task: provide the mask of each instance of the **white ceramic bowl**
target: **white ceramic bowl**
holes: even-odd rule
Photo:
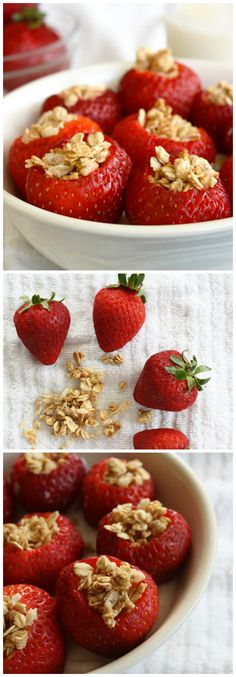
[[[138,453],[124,454],[125,458],[139,457],[152,475],[155,482],[156,496],[166,505],[181,512],[190,524],[192,535],[192,546],[190,554],[180,574],[169,583],[159,586],[160,598],[160,614],[157,622],[148,637],[140,646],[114,661],[105,659],[77,646],[73,643],[69,642],[67,662],[65,668],[66,673],[122,673],[158,649],[180,626],[187,618],[198,602],[208,582],[214,562],[216,545],[216,524],[214,512],[202,485],[196,476],[180,457],[172,453]],[[89,528],[80,515],[80,528],[82,535],[86,536],[86,543],[95,543],[95,531]],[[87,453],[84,457],[89,465],[109,455],[105,453]],[[4,454],[4,467],[7,475],[18,454]],[[116,456],[122,457],[122,454],[114,452]]]
[[[5,188],[5,223],[12,223],[33,246],[41,253],[64,269],[80,270],[121,269],[125,268],[136,269],[232,269],[232,218],[195,224],[167,226],[132,226],[125,224],[108,224],[75,219],[45,211],[24,202],[15,195],[15,190],[7,171],[7,156],[10,143],[20,134],[24,128],[38,117],[41,106],[46,97],[76,82],[94,84],[103,83],[114,88],[124,72],[132,65],[128,61],[104,64],[58,73],[38,80],[16,90],[5,97],[4,106],[5,120],[4,124]],[[232,80],[231,70],[228,64],[195,60],[184,60],[184,62],[198,72],[205,87],[222,79]]]

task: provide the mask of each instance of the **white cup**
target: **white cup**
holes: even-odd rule
[[[213,59],[227,61],[232,61],[233,44],[233,3],[217,3],[200,3],[195,4],[191,3],[182,3],[166,7],[166,12],[165,21],[167,33],[167,42],[175,57],[191,58]]]

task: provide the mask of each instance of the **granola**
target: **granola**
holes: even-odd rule
[[[188,141],[200,139],[200,134],[198,128],[193,126],[191,123],[180,116],[176,114],[172,114],[172,107],[166,104],[164,99],[160,98],[156,102],[154,106],[146,112],[144,109],[140,109],[138,117],[140,125],[149,132],[158,136],[178,141]]]
[[[116,618],[124,609],[128,612],[135,608],[135,603],[142,595],[148,586],[145,582],[145,574],[124,561],[119,567],[115,562],[111,562],[107,556],[103,555],[97,559],[95,570],[90,564],[83,562],[74,563],[74,572],[79,579],[78,590],[86,591],[89,606],[96,610],[102,617],[105,624],[110,628],[114,628],[116,624]]]
[[[129,461],[122,460],[114,457],[107,460],[106,469],[104,476],[104,480],[110,484],[114,484],[118,486],[127,487],[134,484],[141,485],[146,480],[150,479],[150,474],[145,470],[141,461],[137,459]]]
[[[105,363],[106,364],[116,364],[118,365],[123,363],[124,361],[124,359],[122,355],[118,353],[114,355],[109,355],[107,354],[101,357],[101,361]]]
[[[8,657],[12,655],[16,649],[22,649],[26,646],[28,638],[28,629],[34,622],[37,618],[37,608],[31,608],[27,610],[26,605],[21,602],[22,597],[18,592],[14,595],[4,595],[3,602],[3,642],[4,654]]]
[[[137,421],[142,424],[147,424],[151,423],[152,419],[152,415],[153,415],[151,410],[143,409],[144,408],[139,408],[137,416]]]
[[[208,101],[218,105],[228,105],[233,106],[233,88],[232,84],[231,84],[226,81],[221,81],[216,85],[208,87],[207,92],[207,97]]]
[[[172,57],[171,50],[167,48],[162,49],[156,52],[146,48],[141,48],[137,50],[135,68],[139,70],[150,70],[166,77],[172,78],[178,76],[178,66]]]
[[[80,99],[86,100],[95,98],[99,96],[105,92],[105,87],[101,85],[92,86],[84,85],[74,85],[60,92],[59,96],[63,99],[65,106],[74,106],[78,101]]]
[[[31,517],[26,517],[21,519],[18,524],[12,523],[4,524],[3,530],[4,532],[4,542],[12,544],[21,550],[32,550],[41,546],[49,543],[60,530],[57,521],[60,512],[56,511],[48,515],[48,518],[42,516],[34,515]]]
[[[191,189],[201,190],[215,187],[220,173],[216,172],[207,160],[194,154],[190,155],[187,150],[181,151],[176,159],[171,163],[170,156],[166,150],[161,146],[156,146],[155,150],[156,156],[150,158],[150,165],[154,172],[154,175],[148,177],[149,181],[157,185],[160,185],[169,190],[177,192],[185,192]]]
[[[34,474],[48,474],[57,468],[59,464],[64,463],[68,455],[67,453],[45,452],[37,452],[35,453],[28,453],[24,454],[25,464],[28,470]]]
[[[27,144],[33,140],[40,138],[48,137],[52,136],[57,135],[60,129],[63,128],[65,123],[77,118],[77,115],[69,114],[65,108],[61,106],[57,106],[51,110],[44,112],[40,117],[37,122],[26,128],[23,135],[21,139],[24,144]]]
[[[31,158],[26,160],[25,165],[26,169],[36,166],[42,167],[45,171],[46,175],[55,178],[62,178],[65,180],[73,180],[85,177],[97,169],[101,164],[105,162],[109,155],[111,143],[106,141],[102,132],[96,132],[88,135],[86,141],[84,133],[77,133],[61,148],[53,148],[50,152],[45,154],[42,159],[32,154]]]
[[[131,503],[119,505],[112,510],[112,523],[104,525],[106,530],[114,533],[120,538],[124,540],[128,540],[135,546],[139,546],[145,544],[155,537],[164,532],[172,520],[166,516],[167,510],[158,500],[151,501],[147,498],[140,501],[134,510]]]

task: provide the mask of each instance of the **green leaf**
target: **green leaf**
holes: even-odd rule
[[[179,358],[175,355],[171,355],[170,358],[171,361],[179,366],[183,368],[185,367],[185,365],[184,361]]]
[[[194,374],[194,375],[198,375],[196,374],[209,371],[211,371],[211,368],[207,367],[203,365],[201,365],[195,369]]]
[[[211,380],[211,377],[204,379],[195,379],[195,381],[197,381],[202,385],[203,385],[207,383]]]
[[[38,27],[42,25],[43,21],[44,21],[45,13],[41,12],[37,7],[25,7],[20,11],[22,12],[16,12],[12,15],[11,20],[15,23],[25,22],[28,23],[29,27],[33,29]]]
[[[127,287],[127,283],[126,274],[122,273],[123,274],[118,274],[118,279],[121,286]]]
[[[186,371],[183,369],[175,367],[165,367],[165,370],[169,373],[175,376],[177,380],[186,380],[187,376]]]
[[[51,301],[53,301],[57,293],[53,292],[52,292],[50,297],[49,299],[45,298],[43,298],[38,294],[34,294],[31,299],[27,296],[23,296],[21,297],[24,302],[23,308],[18,312],[22,313],[26,311],[30,308],[36,305],[42,305],[43,308],[49,312],[51,311],[50,305],[49,305]],[[64,297],[57,302],[61,303],[64,299]]]

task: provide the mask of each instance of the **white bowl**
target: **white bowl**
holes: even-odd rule
[[[35,207],[16,197],[15,190],[7,171],[7,158],[9,147],[14,139],[21,134],[24,128],[38,117],[42,104],[46,97],[76,82],[94,84],[103,83],[108,86],[116,87],[119,80],[125,71],[132,65],[128,62],[115,62],[62,72],[37,80],[16,90],[5,97],[4,106],[5,120],[4,124],[5,188],[4,196],[5,208],[5,223],[11,222],[37,250],[62,268],[75,270],[79,269],[90,270],[130,268],[131,269],[232,269],[232,218],[193,224],[166,226],[133,226],[125,224],[107,224],[82,220],[55,214]],[[222,79],[231,81],[232,75],[229,64],[189,59],[183,61],[198,72],[205,87]]]
[[[175,632],[191,613],[198,602],[208,582],[214,562],[216,546],[216,524],[214,512],[203,487],[199,480],[186,464],[180,457],[172,453],[138,453],[124,454],[125,458],[140,458],[152,475],[155,483],[156,495],[164,504],[182,513],[189,523],[192,531],[192,546],[190,554],[180,574],[169,583],[159,586],[160,598],[160,615],[149,636],[140,646],[114,661],[105,659],[77,646],[73,642],[69,643],[67,660],[65,668],[65,673],[84,673],[88,672],[103,673],[122,673],[158,649]],[[80,515],[80,532],[86,537],[86,542],[95,543],[95,531],[89,528]],[[110,454],[104,453],[87,453],[84,457],[89,466]],[[4,454],[4,468],[7,475],[18,454]],[[116,456],[122,457],[121,453],[114,452]]]

